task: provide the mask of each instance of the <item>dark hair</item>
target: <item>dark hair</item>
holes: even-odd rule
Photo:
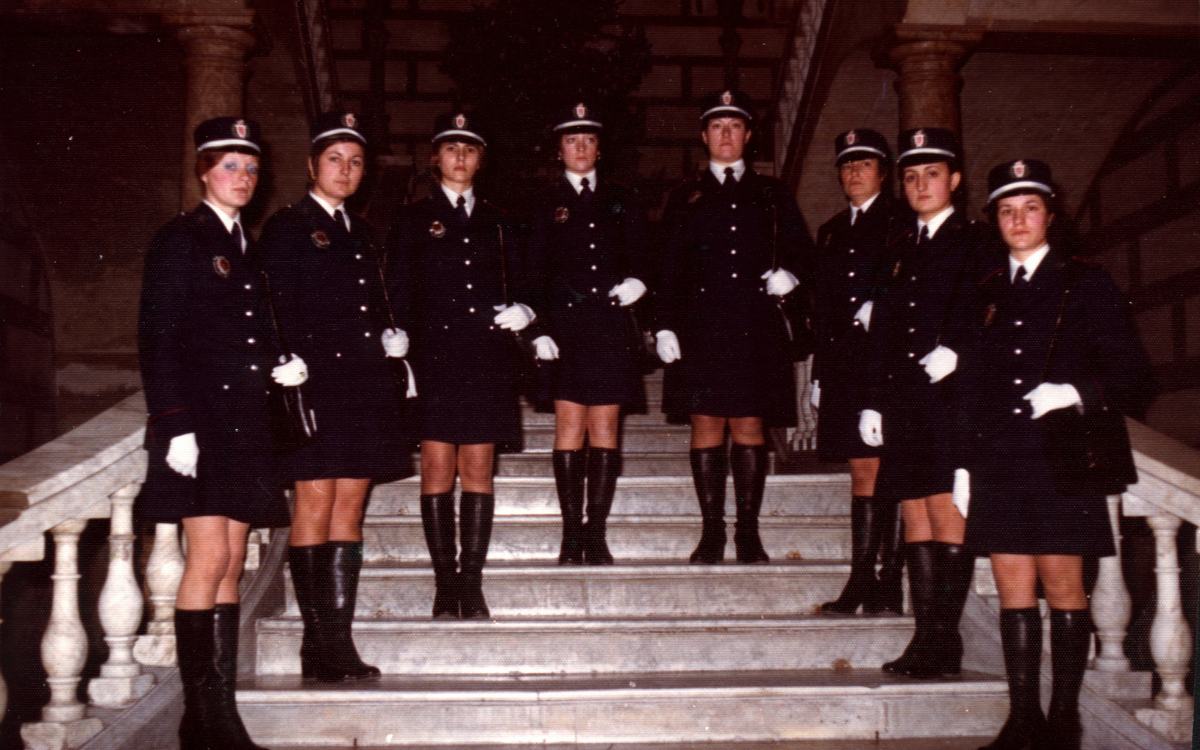
[[[366,151],[366,147],[361,139],[345,134],[338,134],[318,139],[310,145],[310,149],[309,156],[314,162],[320,158],[328,148],[339,143],[353,143],[362,147],[365,155]]]
[[[1029,188],[1015,190],[1008,192],[989,202],[984,211],[989,221],[998,228],[998,205],[1000,200],[1023,195],[1035,195],[1042,198],[1048,213],[1056,217],[1062,215],[1061,207],[1058,200],[1053,196],[1047,195],[1044,191]]]
[[[217,149],[206,149],[197,153],[194,170],[195,175],[198,180],[221,162],[224,156],[230,153],[238,153],[258,157],[261,161],[261,154],[249,147],[237,146],[230,146]]]

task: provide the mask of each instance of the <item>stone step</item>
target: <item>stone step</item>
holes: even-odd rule
[[[655,407],[642,411],[626,413],[621,416],[621,425],[625,431],[638,428],[663,426],[667,424],[665,415]],[[534,409],[530,404],[522,403],[522,421],[525,427],[546,426],[553,426],[555,422],[555,414],[548,410],[543,411]],[[670,426],[685,429],[690,429],[687,424],[679,424]]]
[[[928,738],[885,740],[808,740],[725,742],[721,744],[721,750],[975,750],[995,738],[991,736],[974,737]],[[520,744],[498,745],[491,743],[484,745],[458,745],[458,750],[715,750],[710,742],[656,743],[618,743]],[[387,750],[388,746],[338,745],[321,745],[323,750]],[[440,746],[428,744],[424,740],[413,738],[418,745],[400,744],[389,747],[401,747],[405,750],[441,750]],[[285,747],[276,745],[274,750],[307,750],[313,746],[294,745]]]
[[[673,425],[661,423],[655,424],[626,424],[622,432],[620,443],[623,454],[627,457],[632,454],[647,453],[677,452],[686,455],[690,447],[690,425]],[[555,429],[553,422],[548,424],[540,421],[532,423],[526,421],[523,430],[523,446],[525,451],[548,452],[554,449]]]
[[[373,620],[355,623],[354,641],[364,660],[379,667],[386,674],[423,675],[497,675],[653,673],[677,672],[877,669],[902,653],[912,634],[912,618],[830,618],[809,616],[800,618],[672,619],[577,620],[569,619],[486,622]],[[293,617],[258,621],[256,674],[298,674],[302,623]]]
[[[773,617],[811,614],[819,604],[837,597],[849,576],[849,564],[784,560],[765,565],[740,565],[634,564],[625,562],[609,567],[562,566],[512,563],[488,566],[484,572],[484,592],[493,618],[501,621],[525,618],[709,618],[755,616]],[[361,619],[421,619],[429,616],[433,595],[433,574],[427,563],[399,566],[364,566],[360,578],[356,616]],[[291,583],[286,586],[286,616],[299,616]]]
[[[302,683],[298,676],[266,676],[245,682],[237,693],[238,708],[254,741],[267,745],[437,746],[603,743],[708,742],[724,749],[734,743],[805,740],[983,737],[995,735],[1008,713],[1007,688],[1002,679],[970,673],[945,681],[916,681],[886,676],[877,670],[772,672],[768,673],[716,672],[694,674],[530,677],[387,677],[375,683],[322,686]]]
[[[623,476],[658,476],[665,475],[690,476],[690,460],[686,451],[656,451],[654,452],[632,452],[623,456]],[[553,476],[550,448],[542,450],[532,450],[517,452],[499,452],[496,457],[496,475],[501,476]]]
[[[618,560],[640,560],[686,561],[700,538],[701,522],[698,513],[690,516],[621,516],[610,519],[607,537],[610,551]],[[849,517],[845,516],[811,516],[799,519],[766,517],[760,520],[760,532],[764,547],[771,556],[792,560],[848,560],[850,555]],[[528,516],[503,515],[498,518],[493,528],[488,559],[494,562],[522,561],[557,562],[563,526],[559,517],[550,515]],[[429,559],[421,520],[410,516],[369,516],[364,528],[365,553],[368,563],[426,563]],[[728,520],[727,559],[734,559],[733,518]]]
[[[776,475],[768,476],[761,515],[767,517],[842,515],[848,512],[850,505],[850,482],[848,473],[821,473]],[[689,467],[680,475],[631,476],[628,459],[625,463],[626,472],[618,481],[611,517],[660,515],[685,516],[698,514],[698,507]],[[546,476],[498,476],[495,481],[496,515],[549,515],[558,517],[560,512],[548,456],[542,456],[546,470]],[[419,477],[373,487],[367,511],[369,515],[419,517]],[[727,509],[732,513],[733,484],[731,478],[727,482]]]

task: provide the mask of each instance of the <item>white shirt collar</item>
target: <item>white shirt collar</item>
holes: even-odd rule
[[[465,207],[468,217],[472,214],[475,203],[475,198],[472,185],[460,195],[465,199]],[[457,202],[460,194],[451,189],[443,183],[439,185],[452,206],[457,206]]]
[[[203,203],[208,206],[217,216],[225,227],[226,231],[232,234],[234,223],[240,225],[240,211],[233,217],[231,217],[212,203],[207,200],[203,200]],[[242,237],[242,245],[241,249],[244,254],[247,247],[247,240],[245,236],[244,228],[241,229]]]
[[[927,222],[923,222],[918,219],[918,237],[921,229],[927,226],[928,230],[929,238],[932,239],[940,228],[945,222],[955,211],[955,207],[951,205],[935,216]]]
[[[588,180],[590,189],[594,192],[597,184],[596,171],[595,169],[584,175],[580,175],[566,170],[565,175],[577,194],[582,194],[582,179],[587,178]]]
[[[1026,279],[1031,280],[1033,276],[1040,264],[1046,257],[1050,249],[1049,244],[1044,244],[1041,248],[1022,262],[1018,261],[1010,255],[1008,259],[1009,261],[1010,281],[1014,280],[1019,267],[1024,266],[1026,273]]]
[[[341,210],[347,232],[350,232],[350,219],[348,211],[344,209],[344,205],[335,207],[311,191],[308,195],[323,208],[332,219],[335,212]]]
[[[735,179],[740,182],[746,170],[746,165],[744,159],[740,159],[736,162],[728,165],[718,163],[711,161],[708,164],[710,170],[716,178],[719,183],[724,184],[725,176],[725,168],[732,167]]]
[[[855,207],[852,203],[850,204],[851,218],[851,224],[855,223],[857,216],[869,209],[880,195],[880,193],[876,193],[875,195],[863,202],[862,206]]]

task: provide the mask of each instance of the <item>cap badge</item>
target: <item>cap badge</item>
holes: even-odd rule
[[[466,117],[462,114],[458,114],[454,120],[455,127],[461,129],[466,127],[467,123]]]
[[[728,91],[723,92],[721,96],[721,100],[724,105],[728,106],[732,105],[733,99],[732,91]]]
[[[1011,171],[1012,175],[1017,178],[1023,178],[1025,175],[1027,170],[1024,161],[1017,161],[1012,164]]]
[[[218,255],[214,257],[212,262],[214,271],[222,278],[228,278],[231,271],[231,265],[229,261],[225,256]]]
[[[430,226],[429,231],[430,235],[435,238],[442,238],[446,233],[446,228],[440,221],[434,220]]]
[[[852,129],[846,134],[845,141],[846,145],[850,146],[854,145],[857,139],[856,134]]]
[[[583,118],[587,116],[587,111],[586,106],[582,103],[576,105],[575,109],[575,113],[578,118]]]
[[[918,130],[913,134],[912,141],[915,148],[924,148],[926,141],[926,136],[923,130]]]
[[[352,113],[346,113],[343,118],[343,123],[346,127],[353,128],[357,127],[357,120],[356,116]]]
[[[555,211],[555,222],[559,224],[565,223],[569,218],[569,210],[565,207],[558,207]]]
[[[233,128],[234,134],[239,138],[246,138],[248,134],[248,127],[245,120],[238,120],[234,123]]]
[[[327,234],[324,231],[318,230],[312,233],[311,238],[314,244],[321,249],[325,249],[329,247],[331,243]]]

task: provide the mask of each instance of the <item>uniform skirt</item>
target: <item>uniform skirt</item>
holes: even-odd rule
[[[349,408],[316,410],[317,436],[303,447],[280,456],[280,476],[288,482],[334,478],[368,478],[386,481],[411,476],[413,469],[409,440],[403,429],[403,417],[399,408]]]
[[[1031,555],[1053,554],[1102,557],[1116,554],[1112,529],[1105,498],[1099,495],[1063,495],[1055,490],[1048,464],[1038,451],[1031,460],[1031,453],[1015,456],[1010,460],[992,460],[971,469],[971,498],[968,510],[965,546],[980,554],[997,553]]]
[[[515,352],[502,337],[510,334],[504,333],[458,342],[436,342],[427,340],[426,345],[414,347],[412,360],[419,396],[412,401],[414,430],[417,438],[455,444],[516,443],[521,439],[521,425],[514,364]]]
[[[606,299],[597,305],[584,302],[554,311],[552,324],[556,343],[560,351],[560,358],[550,366],[552,398],[586,405],[632,404],[642,401],[642,379],[635,363],[633,351],[634,334],[628,310],[617,307]]]
[[[860,407],[855,397],[857,387],[831,381],[828,386],[822,383],[820,403],[817,413],[817,449],[820,459],[826,461],[842,461],[847,459],[876,457],[881,455],[882,449],[869,446],[862,441],[858,427]]]
[[[135,517],[140,521],[150,523],[177,523],[185,518],[204,516],[223,516],[249,525],[253,528],[286,526],[290,524],[290,516],[277,470],[275,454],[266,446],[259,450],[223,450],[220,445],[201,444],[196,478],[186,477],[173,471],[165,462],[168,445],[149,449],[147,478],[135,503]]]

